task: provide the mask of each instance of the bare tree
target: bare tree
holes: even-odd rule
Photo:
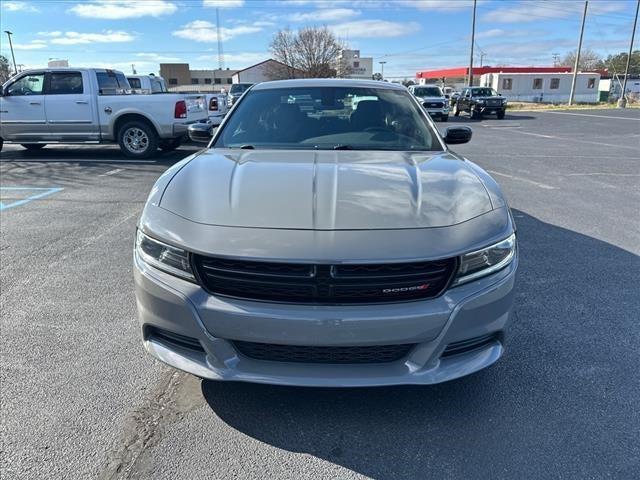
[[[605,66],[601,56],[592,50],[588,49],[583,49],[580,55],[579,70],[584,71],[603,69]],[[560,62],[564,66],[573,67],[575,63],[576,50],[566,53]]]
[[[292,75],[297,70],[304,72],[304,76],[311,78],[321,78],[334,77],[339,73],[344,74],[345,69],[340,67],[338,59],[343,48],[331,31],[326,27],[305,27],[297,32],[293,32],[287,28],[276,33],[271,43],[270,48],[272,57],[292,69],[288,72],[286,68],[276,68],[277,71],[272,73],[278,78],[282,78],[283,74]]]

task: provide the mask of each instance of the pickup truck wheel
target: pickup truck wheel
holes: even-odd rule
[[[162,141],[160,144],[160,149],[164,152],[170,152],[176,150],[182,143],[182,137],[178,137],[173,139]]]
[[[0,139],[0,151],[2,151],[3,145],[3,140]]]
[[[482,118],[482,113],[474,109],[471,109],[471,118],[474,119],[478,119],[478,120]]]
[[[40,150],[46,146],[46,144],[21,144],[21,146],[28,150],[33,151],[35,151]]]
[[[157,152],[159,141],[158,136],[152,127],[143,122],[137,121],[132,121],[123,125],[118,134],[118,142],[121,150],[125,156],[132,158],[148,158],[152,156]]]
[[[454,116],[458,117],[460,113],[460,112],[457,102],[453,107],[453,112]]]
[[[443,122],[447,122],[449,117],[447,116],[449,115],[444,115],[446,116],[441,116],[440,120]]]
[[[503,109],[502,111],[498,111],[497,115],[497,119],[504,119],[505,115],[505,111]]]

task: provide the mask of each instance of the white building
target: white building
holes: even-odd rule
[[[339,64],[338,68],[340,70],[344,69],[344,73],[339,71],[340,76],[356,79],[372,79],[373,73],[373,57],[360,57],[360,50],[353,50],[343,49],[338,59]]]
[[[273,59],[269,59],[238,71],[233,74],[232,80],[234,84],[239,83],[249,83],[253,84],[277,79],[300,78],[303,76],[301,71],[288,66],[283,63]]]
[[[69,67],[69,61],[66,59],[54,59],[48,61],[48,68],[65,68]]]
[[[510,101],[546,103],[566,103],[569,99],[572,81],[573,73],[486,73],[481,76],[480,85],[494,88]],[[582,103],[598,103],[598,87],[601,74],[593,72],[579,72],[576,81],[575,102]]]

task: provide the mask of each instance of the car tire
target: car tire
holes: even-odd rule
[[[46,144],[21,144],[21,146],[30,151],[35,151],[40,150],[46,146]]]
[[[154,128],[145,122],[139,121],[132,121],[124,124],[120,129],[118,133],[118,143],[123,154],[130,158],[144,159],[149,158],[157,154],[157,150],[159,145],[159,138]]]
[[[4,140],[0,139],[0,151],[2,151],[3,147],[3,141]]]
[[[482,117],[482,113],[474,109],[472,109],[470,113],[471,118],[473,119],[480,120]]]
[[[441,116],[440,120],[443,122],[447,122],[449,117],[448,116],[448,115],[444,116]]]
[[[497,119],[504,119],[505,115],[505,111],[504,110],[497,112]]]
[[[181,146],[182,142],[182,137],[179,137],[171,139],[160,142],[160,149],[164,152],[170,152],[175,150]]]
[[[453,107],[453,112],[454,116],[458,117],[460,112],[458,106],[457,102]]]

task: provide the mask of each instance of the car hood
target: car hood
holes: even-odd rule
[[[218,226],[316,230],[358,230],[442,227],[461,223],[492,210],[492,203],[486,188],[474,171],[474,166],[448,152],[338,151],[309,151],[212,149],[197,156],[178,171],[168,184],[160,201],[160,207],[194,222]]]

